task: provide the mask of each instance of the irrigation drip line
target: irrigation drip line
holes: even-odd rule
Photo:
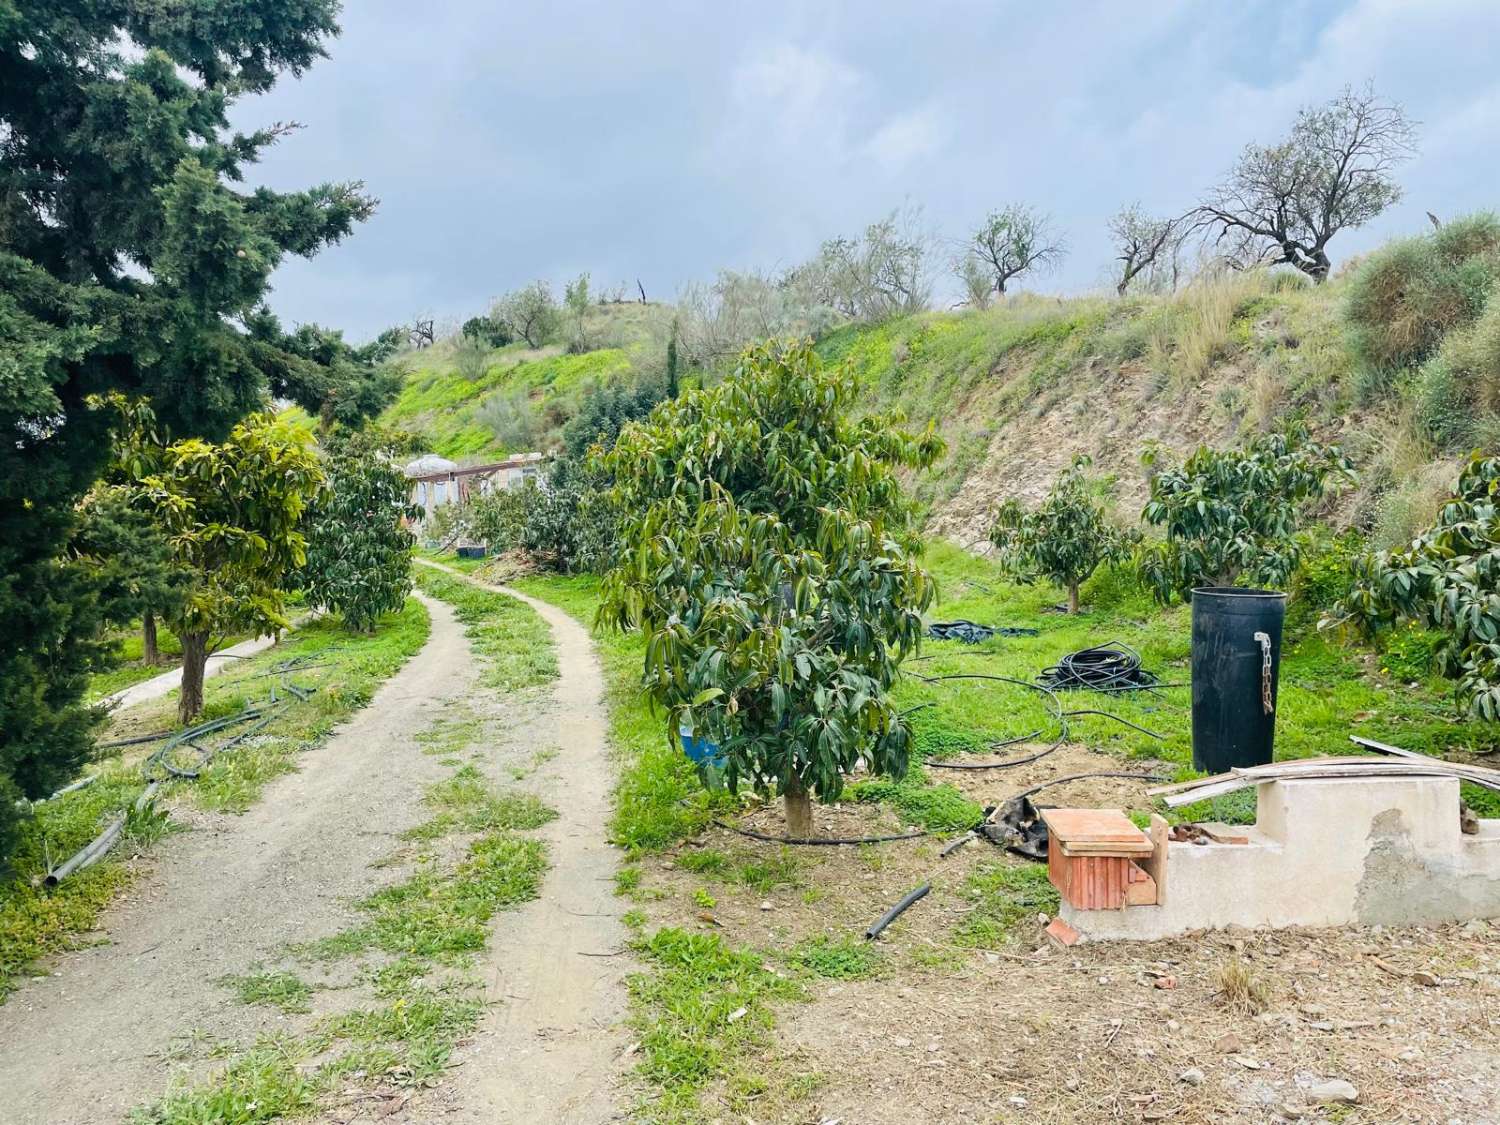
[[[1038,682],[1054,690],[1137,690],[1155,688],[1159,677],[1143,668],[1139,653],[1121,642],[1113,640],[1103,644],[1068,653],[1037,675]]]
[[[1155,782],[1170,780],[1162,775],[1148,774],[1120,771],[1104,771],[1078,774],[1053,779],[1014,795],[1009,799],[1028,798],[1047,788],[1069,782],[1090,779],[1108,778],[1115,779],[1124,779]]]
[[[929,834],[925,831],[917,831],[908,833],[850,838],[797,838],[774,836],[739,827],[716,818],[713,822],[717,826],[758,841],[791,845],[828,846],[857,845],[899,841],[924,837]]]
[[[1159,741],[1164,741],[1166,736],[1109,712],[1091,709],[1083,709],[1064,712],[1068,716],[1095,715],[1111,719],[1136,730]]]
[[[936,676],[917,676],[922,682],[933,683],[963,679],[971,679],[1006,683],[1040,693],[1051,703],[1054,720],[1058,723],[1059,737],[1044,750],[1028,756],[996,763],[964,763],[928,760],[925,764],[932,768],[970,770],[1010,768],[1036,761],[1053,753],[1067,741],[1069,732],[1068,715],[1054,691],[1044,685],[1012,677],[988,673],[952,673]],[[1001,748],[1022,741],[1029,741],[1031,736],[1020,736],[1020,739],[1011,739],[992,744],[992,748]]]
[[[1091,709],[1065,710],[1056,692],[1048,684],[990,673],[953,673],[935,676],[915,676],[921,681],[931,683],[967,679],[1001,682],[1024,688],[1042,694],[1052,705],[1053,718],[1058,726],[1058,737],[1046,748],[1029,756],[990,763],[967,763],[951,761],[926,761],[926,765],[933,768],[964,770],[980,770],[1009,768],[1034,762],[1053,753],[1067,741],[1070,733],[1068,718],[1086,715],[1095,715],[1111,719],[1156,739],[1163,740],[1164,736],[1110,712]],[[991,743],[990,749],[1000,749],[1023,742],[1030,741],[1042,732],[1037,731],[1030,734]]]
[[[138,814],[152,802],[165,782],[173,778],[194,779],[215,756],[232,748],[263,729],[290,706],[291,700],[277,697],[277,684],[298,701],[306,701],[316,689],[296,685],[287,677],[296,667],[306,667],[294,658],[273,668],[281,677],[271,685],[269,704],[251,704],[238,714],[208,720],[171,735],[163,745],[142,762],[142,776],[148,783],[133,804]],[[116,815],[96,837],[62,864],[47,871],[43,883],[50,888],[102,859],[123,837],[130,813],[126,811]],[[250,724],[224,741],[210,746],[199,745],[197,740],[243,723]],[[196,767],[179,765],[173,757],[183,746],[197,754]],[[58,796],[93,783],[98,778],[97,774],[81,780],[53,795]],[[155,735],[123,740],[116,744],[121,746],[139,744],[161,736]]]
[[[985,625],[962,619],[951,622],[938,622],[930,623],[925,633],[930,639],[945,640],[956,640],[965,644],[978,644],[995,636],[1008,637],[1027,637],[1040,635],[1038,629],[1027,627],[993,626]]]

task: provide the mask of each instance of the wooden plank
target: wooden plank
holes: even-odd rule
[[[1153,879],[1156,889],[1156,903],[1160,905],[1166,903],[1167,883],[1168,851],[1170,842],[1170,826],[1168,821],[1159,814],[1153,812],[1150,819],[1149,836],[1153,846],[1152,856],[1141,862],[1141,866]]]

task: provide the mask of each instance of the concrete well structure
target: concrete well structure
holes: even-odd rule
[[[1362,778],[1273,780],[1258,785],[1258,819],[1253,828],[1213,826],[1219,834],[1249,837],[1246,844],[1162,841],[1166,861],[1157,865],[1158,903],[1108,910],[1080,909],[1064,901],[1058,915],[1087,939],[1151,940],[1230,925],[1263,928],[1363,925],[1415,925],[1500,917],[1500,820],[1481,820],[1475,836],[1461,833],[1459,783],[1455,778],[1420,777]]]

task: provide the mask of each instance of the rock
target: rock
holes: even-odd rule
[[[1230,1054],[1239,1052],[1242,1047],[1242,1043],[1238,1036],[1231,1033],[1220,1037],[1213,1044],[1215,1050],[1221,1053]]]
[[[1018,1095],[1013,1095],[1007,1099],[1010,1104],[1018,1108],[1025,1108],[1029,1103],[1025,1097]]]
[[[1205,1080],[1205,1074],[1201,1069],[1194,1067],[1183,1071],[1178,1077],[1179,1081],[1194,1087],[1202,1085]]]
[[[1467,937],[1474,938],[1483,937],[1487,935],[1490,929],[1489,923],[1482,919],[1473,919],[1464,925],[1461,932]]]
[[[1290,1120],[1296,1120],[1302,1118],[1305,1114],[1305,1110],[1300,1106],[1286,1101],[1277,1107],[1277,1112],[1282,1118]]]
[[[1175,1033],[1181,1030],[1181,1025],[1176,1019],[1168,1019],[1166,1026],[1167,1030],[1172,1033]]]
[[[1440,981],[1438,976],[1428,971],[1416,971],[1411,974],[1411,979],[1417,983],[1425,987],[1439,987]]]
[[[912,1046],[912,1040],[908,1038],[899,1036],[892,1039],[892,1044],[898,1048],[905,1048]]]
[[[1242,1054],[1236,1054],[1231,1056],[1232,1061],[1246,1069],[1253,1070],[1258,1070],[1262,1068],[1264,1064],[1250,1056]]]
[[[1080,1082],[1078,1078],[1074,1077],[1069,1077],[1065,1083],[1065,1089],[1071,1092],[1076,1092],[1080,1086]]]
[[[1312,1086],[1306,1092],[1307,1099],[1314,1104],[1353,1103],[1358,1100],[1358,1092],[1356,1087],[1347,1081],[1339,1079],[1331,1079]]]
[[[742,1006],[730,1013],[727,1018],[729,1023],[734,1023],[745,1017],[748,1013],[748,1009]]]
[[[1163,990],[1171,990],[1176,988],[1177,984],[1175,976],[1167,975],[1156,979],[1155,984],[1155,988]]]
[[[768,900],[763,900],[759,905],[759,909],[763,911],[770,911],[774,909],[773,904]]]

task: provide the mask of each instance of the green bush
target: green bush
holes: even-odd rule
[[[1435,353],[1447,333],[1478,316],[1500,275],[1500,214],[1481,213],[1448,223],[1434,234],[1395,242],[1375,254],[1358,270],[1351,285],[1346,313],[1351,345],[1357,359],[1368,369],[1414,367]]]
[[[1472,430],[1473,416],[1468,391],[1442,354],[1424,364],[1413,389],[1416,414],[1422,430],[1441,448],[1454,448],[1466,443]]]
[[[1424,628],[1415,621],[1409,621],[1383,635],[1381,646],[1381,670],[1397,679],[1408,681],[1424,679],[1434,671],[1444,635],[1434,630]]]
[[[1293,576],[1287,617],[1289,625],[1294,628],[1314,626],[1321,615],[1333,609],[1351,593],[1355,579],[1354,565],[1366,552],[1366,545],[1358,532],[1350,530],[1336,537],[1317,543],[1306,550]]]

